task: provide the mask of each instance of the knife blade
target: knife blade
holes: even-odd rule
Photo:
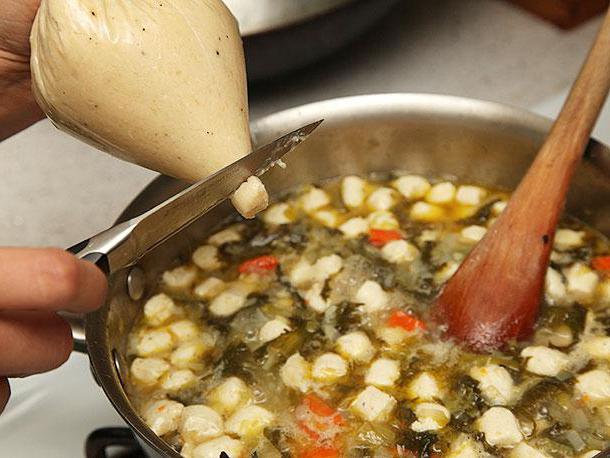
[[[151,250],[231,196],[243,182],[252,175],[261,176],[286,154],[294,149],[307,138],[323,122],[320,120],[297,129],[254,151],[210,176],[196,183],[145,213],[99,234],[69,249],[79,257],[91,260],[100,266],[108,273],[133,264]]]

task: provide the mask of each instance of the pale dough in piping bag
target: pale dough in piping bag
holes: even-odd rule
[[[235,19],[220,0],[42,0],[31,34],[32,55],[31,60],[33,87],[38,102],[56,126],[107,152],[123,159],[177,178],[193,181],[203,178],[242,157],[250,151],[246,78],[242,44]]]

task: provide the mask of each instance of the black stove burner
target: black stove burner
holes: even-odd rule
[[[95,430],[87,437],[85,445],[85,454],[86,458],[145,458],[147,457],[135,438],[131,430],[127,428],[114,428],[103,428]]]
[[[126,428],[111,427],[109,428],[101,428],[94,431],[87,437],[85,445],[85,458],[146,458],[147,457],[130,429]],[[222,452],[219,458],[229,458],[225,452]],[[109,453],[110,449],[114,449],[110,455]],[[256,454],[252,458],[258,458]]]

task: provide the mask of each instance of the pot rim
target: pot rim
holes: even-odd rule
[[[251,123],[252,138],[255,144],[261,141],[261,134],[278,129],[287,130],[286,124],[287,120],[302,124],[320,119],[321,114],[327,118],[321,128],[338,123],[346,119],[352,120],[371,116],[386,117],[417,113],[424,116],[473,118],[495,124],[500,123],[513,126],[521,126],[524,130],[539,133],[546,133],[552,125],[553,120],[520,107],[502,103],[458,96],[430,93],[382,93],[368,94],[340,97],[311,102],[306,104],[285,109],[265,116]]]
[[[358,1],[356,0],[318,0],[314,2],[311,0],[292,2],[287,6],[284,0],[266,0],[273,13],[265,18],[258,21],[247,20],[242,23],[239,22],[239,16],[242,14],[235,5],[231,6],[233,2],[229,2],[228,8],[231,12],[238,22],[241,35],[245,39],[274,32],[292,27],[305,22],[310,21],[340,9]],[[280,14],[279,4],[287,9]],[[308,5],[304,9],[304,4]]]
[[[448,95],[417,93],[381,93],[328,99],[290,108],[265,116],[251,124],[253,143],[260,144],[301,125],[325,117],[325,121],[321,128],[372,117],[393,119],[401,115],[417,116],[433,119],[453,119],[460,117],[476,120],[481,123],[502,124],[508,129],[519,129],[522,135],[538,138],[547,133],[552,124],[552,120],[520,108],[500,103]],[[179,454],[152,432],[131,406],[117,373],[115,358],[109,349],[106,328],[108,309],[108,303],[100,309],[86,316],[87,348],[94,376],[115,409],[128,425],[148,446],[165,456],[180,458]],[[160,175],[138,194],[121,215],[118,221],[134,216],[133,211],[139,201],[153,183],[168,178]],[[592,144],[608,151],[606,146],[592,139]]]

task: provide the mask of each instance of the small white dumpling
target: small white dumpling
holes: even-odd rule
[[[312,366],[311,374],[316,381],[323,383],[333,383],[348,373],[349,367],[346,361],[339,355],[329,352],[323,354],[315,359]]]
[[[177,289],[185,289],[190,288],[192,284],[196,278],[196,271],[190,266],[180,266],[171,270],[165,271],[162,277],[163,283],[170,288]]]
[[[441,397],[441,389],[435,376],[427,372],[421,372],[408,384],[406,394],[409,399],[416,399],[422,401],[429,400],[433,400]]]
[[[165,294],[161,293],[150,298],[144,305],[144,317],[149,324],[153,326],[159,326],[166,322],[170,318],[178,313],[179,311],[174,302],[173,299]]]
[[[362,205],[364,201],[366,193],[366,181],[357,176],[348,176],[343,179],[341,185],[341,194],[344,204],[349,208],[356,208]]]
[[[215,410],[226,416],[231,415],[234,411],[250,402],[252,395],[250,388],[240,379],[236,377],[230,377],[211,390],[207,397],[208,401]]]
[[[238,458],[242,456],[245,447],[241,441],[234,439],[229,436],[224,435],[202,444],[193,450],[193,458],[219,458],[224,453],[231,458]]]
[[[221,317],[227,317],[236,313],[246,305],[247,299],[247,294],[238,287],[234,286],[227,289],[214,298],[210,304],[209,309],[213,315]]]
[[[137,342],[136,349],[138,355],[145,357],[152,356],[164,353],[172,349],[173,343],[172,335],[164,329],[154,329],[142,332],[139,341]]]
[[[261,434],[264,428],[265,428],[272,424],[274,420],[274,416],[271,412],[264,408],[256,405],[250,405],[240,409],[231,416],[226,423],[226,431],[234,435],[244,438],[255,437]]]
[[[219,268],[221,264],[218,258],[218,247],[211,245],[202,245],[195,250],[191,256],[193,262],[196,266],[205,271],[211,271]]]
[[[215,277],[210,277],[199,284],[195,287],[194,291],[195,295],[200,298],[209,300],[212,299],[221,293],[227,287],[226,283],[222,280]]]
[[[368,197],[367,202],[368,205],[371,209],[379,211],[386,211],[393,207],[396,203],[395,197],[395,192],[392,188],[382,187],[377,189]]]
[[[155,385],[166,372],[170,369],[170,365],[165,360],[158,358],[137,358],[132,362],[131,369],[131,374],[134,380],[139,383],[148,386]]]
[[[324,190],[314,187],[301,196],[301,204],[306,213],[310,213],[328,205],[331,201],[329,196]]]
[[[389,296],[383,289],[379,283],[371,280],[366,280],[357,291],[353,300],[357,303],[364,305],[364,308],[367,313],[373,313],[381,310],[385,308],[389,301]]]
[[[417,417],[417,420],[412,423],[410,427],[413,431],[419,432],[430,431],[435,431],[444,428],[449,423],[451,416],[449,410],[440,404],[432,402],[423,402],[416,405],[414,410]]]
[[[234,225],[227,228],[217,232],[209,237],[207,241],[208,244],[213,245],[219,247],[223,245],[235,242],[239,242],[242,238],[241,231],[244,227],[240,225]]]
[[[369,386],[362,391],[358,395],[350,405],[350,410],[361,418],[370,422],[378,422],[386,420],[398,403],[395,398],[373,386]]]
[[[337,350],[342,356],[356,363],[367,363],[373,359],[376,350],[368,336],[363,332],[357,331],[341,336],[336,340]]]
[[[306,393],[311,387],[311,366],[298,352],[289,357],[280,370],[280,376],[283,383],[288,387]]]
[[[164,379],[161,384],[161,388],[165,390],[170,393],[176,393],[180,391],[185,389],[190,388],[197,382],[197,376],[190,370],[188,369],[172,370]]]
[[[205,355],[213,349],[214,341],[214,337],[208,334],[204,333],[201,338],[193,341],[184,343],[177,347],[172,353],[170,357],[170,361],[176,368],[188,368],[192,365],[197,365]]]
[[[514,383],[510,374],[505,368],[496,364],[489,364],[484,366],[475,366],[470,369],[469,375],[478,382],[478,387],[487,402],[491,405],[506,405],[510,403],[514,394]]]
[[[245,218],[250,219],[254,218],[256,214],[266,209],[269,203],[269,197],[266,188],[260,179],[255,176],[250,176],[235,192],[231,200],[237,211]]]
[[[279,203],[272,206],[267,210],[263,216],[263,220],[264,220],[266,224],[273,226],[289,224],[293,221],[292,215],[290,213],[291,208],[289,204],[285,203]]]
[[[484,434],[486,442],[492,446],[503,447],[511,447],[517,444],[524,438],[518,420],[510,410],[502,407],[491,407],[474,423],[478,430]]]
[[[143,418],[149,427],[159,436],[167,434],[177,430],[184,407],[181,403],[169,400],[161,400],[150,403],[144,410]]]
[[[384,387],[392,387],[399,378],[400,376],[400,364],[398,361],[386,358],[379,358],[372,363],[365,375],[365,383],[368,385],[372,385],[383,388]]]
[[[187,442],[198,443],[204,442],[222,435],[224,430],[224,423],[220,414],[210,407],[203,405],[191,405],[184,408],[182,412],[179,427],[180,432],[182,436]]]
[[[284,334],[291,331],[291,328],[288,322],[282,317],[278,317],[265,323],[261,328],[258,335],[260,341],[265,343],[270,342],[274,340]]]
[[[429,190],[431,186],[427,179],[416,175],[406,175],[395,180],[392,185],[408,200],[413,200],[423,198]]]
[[[184,320],[176,321],[172,323],[168,326],[168,329],[173,336],[177,343],[184,343],[195,339],[199,335],[200,331],[198,326],[193,322],[189,320],[185,319]]]

